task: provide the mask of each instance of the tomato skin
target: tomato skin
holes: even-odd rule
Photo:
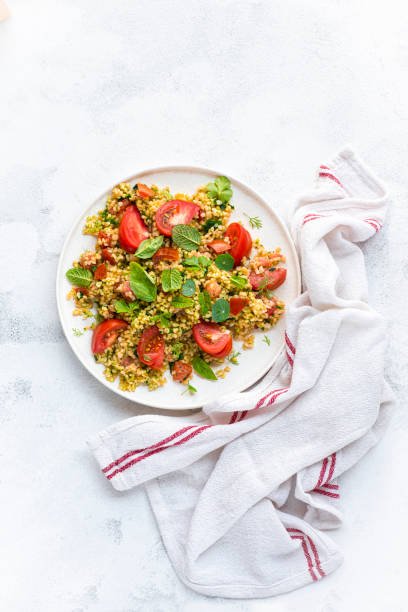
[[[243,298],[236,296],[230,298],[229,302],[230,306],[230,313],[235,316],[239,314],[243,309],[244,307],[248,305],[249,301],[247,298]]]
[[[232,336],[230,335],[228,340],[224,348],[219,352],[213,355],[216,359],[221,359],[225,357],[231,352],[232,348],[233,341],[232,340]]]
[[[106,278],[107,274],[107,270],[106,265],[105,263],[100,263],[97,267],[94,273],[94,279],[97,280],[102,280]]]
[[[229,251],[231,248],[230,244],[225,241],[221,239],[215,239],[207,244],[207,246],[211,248],[215,253],[220,254]]]
[[[165,345],[163,337],[159,329],[156,325],[145,328],[142,334],[137,347],[137,352],[140,362],[148,366],[152,369],[157,370],[162,367],[164,360]]]
[[[156,213],[155,218],[156,225],[160,233],[166,236],[171,236],[172,229],[175,225],[184,224],[189,224],[193,218],[197,216],[201,210],[200,207],[192,202],[180,200],[170,200],[159,207]]]
[[[178,249],[171,247],[161,247],[153,256],[153,262],[164,261],[171,261],[175,262],[179,261],[180,255]]]
[[[172,373],[172,377],[174,381],[181,382],[188,378],[192,373],[192,367],[191,365],[179,360],[174,363]]]
[[[120,246],[129,253],[134,253],[142,241],[149,237],[149,232],[138,210],[135,205],[131,205],[126,208],[119,226],[119,238]]]
[[[231,347],[232,345],[232,339],[229,331],[225,332],[222,331],[217,323],[212,323],[202,322],[194,325],[192,329],[194,340],[201,349],[208,354],[214,356],[219,356],[229,344],[231,339]],[[231,349],[228,349],[227,355],[228,353]]]
[[[154,196],[154,191],[151,189],[146,185],[141,183],[137,183],[137,195],[138,195],[143,199],[148,199]]]
[[[94,328],[92,339],[91,349],[94,354],[101,354],[115,343],[120,331],[128,327],[128,323],[120,319],[109,319],[102,322]]]
[[[114,256],[111,252],[109,248],[103,248],[102,251],[102,256],[105,261],[107,261],[113,265],[117,264],[116,263],[116,260]]]
[[[278,268],[272,271],[268,270],[260,274],[254,273],[256,272],[251,272],[249,276],[249,281],[251,285],[253,290],[257,291],[261,288],[265,289],[270,290],[276,289],[284,283],[286,279],[287,271],[285,268]]]
[[[252,248],[252,239],[248,231],[239,223],[232,223],[227,227],[225,236],[229,238],[230,244],[230,253],[234,259],[235,263],[235,266],[239,265],[243,258],[249,255]]]

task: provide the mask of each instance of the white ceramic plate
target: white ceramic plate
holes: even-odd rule
[[[73,328],[83,329],[84,324],[81,318],[72,316],[73,303],[65,298],[71,287],[65,276],[65,272],[69,269],[82,251],[94,248],[95,238],[82,235],[82,228],[88,215],[94,214],[104,206],[111,188],[86,209],[74,225],[67,238],[60,257],[57,275],[57,301],[59,314],[63,329],[68,341],[77,357],[92,375],[114,392],[132,401],[148,406],[170,409],[198,408],[208,401],[225,393],[247,389],[263,376],[273,363],[283,348],[283,341],[285,322],[283,317],[277,325],[266,334],[270,340],[270,345],[263,341],[264,332],[255,332],[255,344],[252,350],[241,350],[241,343],[234,341],[234,349],[240,351],[239,365],[230,365],[231,369],[226,378],[215,381],[204,380],[195,375],[192,382],[197,389],[197,394],[182,393],[185,388],[179,383],[173,382],[168,371],[166,384],[157,390],[149,391],[144,385],[131,392],[119,390],[118,381],[111,383],[106,380],[103,374],[103,365],[95,363],[90,347],[92,334],[88,332],[78,337],[74,335]],[[233,203],[235,207],[231,220],[241,220],[250,231],[253,238],[259,237],[266,248],[273,249],[279,246],[285,255],[288,272],[286,282],[277,291],[277,296],[288,304],[300,293],[300,273],[298,259],[293,243],[283,222],[264,200],[251,189],[229,176],[233,189]],[[133,185],[137,181],[149,184],[156,184],[161,187],[169,186],[171,193],[193,193],[197,188],[224,173],[206,169],[187,166],[172,166],[143,171],[125,180]],[[263,220],[262,229],[252,230],[244,213],[259,217]]]

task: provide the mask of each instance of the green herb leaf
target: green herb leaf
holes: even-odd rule
[[[192,256],[183,260],[183,265],[187,267],[199,267],[199,260],[197,256]]]
[[[222,270],[228,271],[232,270],[235,264],[234,258],[229,254],[227,253],[223,253],[225,254],[220,254],[215,258],[214,262],[217,267]]]
[[[203,378],[210,380],[217,380],[217,376],[209,365],[199,356],[195,356],[192,361],[192,365],[194,370],[197,374]]]
[[[173,242],[183,249],[188,251],[195,250],[199,246],[201,242],[201,238],[200,234],[197,229],[192,227],[192,226],[180,224],[173,227],[172,230],[172,238]]]
[[[247,278],[243,276],[237,275],[232,275],[230,278],[231,283],[237,288],[239,289],[243,289],[247,284]]]
[[[77,268],[72,268],[66,272],[66,276],[70,283],[79,287],[89,287],[93,279],[91,271],[80,267],[75,267]]]
[[[209,267],[211,264],[211,260],[204,256],[200,256],[199,255],[198,260],[200,267],[205,268]]]
[[[270,338],[268,336],[264,335],[263,342],[265,342],[269,347],[271,343],[271,342]]]
[[[188,382],[186,388],[182,393],[183,396],[186,392],[190,392],[188,393],[193,394],[197,392],[197,390],[194,386],[189,383]]]
[[[142,267],[138,262],[130,262],[130,285],[133,292],[141,301],[151,302],[155,300],[157,295],[157,288],[155,283],[153,280]]]
[[[213,304],[212,309],[212,317],[213,321],[218,322],[222,322],[226,320],[230,315],[230,306],[228,301],[224,298],[220,298]]]
[[[201,313],[203,315],[207,314],[211,309],[211,298],[208,292],[209,291],[204,290],[204,291],[199,293],[198,297]]]
[[[148,259],[152,257],[157,251],[163,243],[163,236],[159,236],[157,237],[143,240],[140,244],[135,254],[138,257],[142,259]]]
[[[134,313],[140,309],[140,306],[138,302],[128,302],[124,299],[118,299],[120,300],[116,300],[114,305],[115,307],[115,311],[120,314],[130,314]]]
[[[218,227],[223,222],[219,219],[215,219],[214,218],[206,220],[203,226],[203,231],[206,233],[208,233],[211,228]]]
[[[214,200],[224,204],[228,203],[231,199],[233,194],[231,187],[231,183],[229,179],[224,176],[219,176],[214,182],[207,185],[207,192],[210,198]]]
[[[228,356],[228,362],[229,360],[232,364],[237,365],[239,364],[238,359],[241,353],[237,351],[234,351],[233,353]]]
[[[176,359],[180,359],[180,357],[182,353],[183,346],[182,343],[178,342],[176,342],[171,346],[171,350],[173,355]]]
[[[169,314],[165,313],[160,313],[162,314],[154,315],[152,318],[152,322],[154,322],[158,323],[160,327],[169,328],[171,328],[171,319]]]
[[[80,329],[76,328],[72,328],[72,329],[74,336],[79,337],[83,335],[84,334],[84,330],[81,331]]]
[[[181,292],[183,296],[190,297],[194,295],[196,291],[196,285],[194,281],[195,280],[189,279],[187,280],[186,280],[182,286]]]
[[[176,308],[184,309],[185,308],[189,308],[193,306],[194,306],[194,301],[192,298],[181,296],[175,296],[172,301],[172,305]]]
[[[174,269],[167,269],[162,272],[161,278],[162,288],[164,292],[172,292],[176,291],[180,289],[182,284],[182,275],[178,270]]]
[[[243,214],[247,217],[252,228],[256,229],[260,229],[262,226],[262,222],[260,218],[256,216],[252,217],[251,218],[248,214],[245,213]]]

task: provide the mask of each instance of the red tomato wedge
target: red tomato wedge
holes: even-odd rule
[[[248,305],[249,301],[247,298],[242,298],[237,296],[235,297],[231,297],[229,301],[230,307],[230,312],[233,316],[237,315],[241,312],[244,307]]]
[[[119,238],[120,246],[129,253],[134,253],[137,249],[141,242],[149,237],[149,232],[138,210],[135,205],[131,205],[126,208],[119,226]]]
[[[272,271],[268,270],[260,274],[254,273],[256,272],[251,272],[249,276],[249,281],[251,285],[253,290],[266,289],[271,290],[275,289],[280,286],[285,282],[287,271],[285,268],[278,268]]]
[[[164,358],[165,346],[163,337],[158,327],[154,325],[145,329],[142,334],[137,347],[137,352],[140,362],[148,366],[152,369],[159,369],[163,366]]]
[[[171,236],[172,228],[176,225],[185,224],[189,224],[193,218],[197,216],[200,211],[200,207],[192,202],[180,200],[170,200],[158,208],[155,217],[155,222],[160,233],[166,236]]]
[[[150,198],[154,196],[154,191],[151,189],[146,185],[141,183],[137,183],[137,195],[139,195],[142,199],[146,199]]]
[[[220,254],[229,251],[231,248],[230,244],[221,239],[215,239],[207,244],[207,246],[211,248],[215,253]]]
[[[209,355],[220,357],[226,348],[231,342],[231,345],[226,353],[227,355],[230,351],[232,346],[232,338],[229,331],[222,331],[217,323],[210,323],[202,322],[193,326],[192,330],[194,339],[200,348]]]
[[[102,263],[98,265],[94,273],[94,279],[97,280],[103,280],[107,275],[107,271],[106,264]]]
[[[161,247],[153,256],[153,262],[164,261],[169,261],[178,262],[180,255],[178,249],[170,247]]]
[[[120,319],[108,319],[96,326],[93,332],[91,348],[94,354],[98,354],[102,353],[114,344],[121,330],[125,329],[129,324]]]
[[[232,223],[227,227],[225,236],[229,238],[230,246],[230,253],[234,259],[236,267],[242,261],[243,257],[248,256],[252,248],[252,239],[248,231],[239,223]]]
[[[224,348],[220,352],[213,355],[216,358],[221,359],[225,357],[230,353],[232,349],[232,345],[233,341],[232,342],[232,337],[231,334]]]
[[[181,382],[190,376],[192,372],[192,366],[182,361],[176,361],[173,367],[172,372],[172,377],[174,381]]]

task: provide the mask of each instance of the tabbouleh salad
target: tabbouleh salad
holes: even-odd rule
[[[253,347],[255,329],[267,330],[277,323],[284,311],[284,303],[273,293],[286,279],[285,259],[279,248],[268,252],[240,222],[228,223],[233,208],[231,183],[227,177],[219,177],[211,183],[198,189],[193,195],[181,194],[172,195],[168,189],[153,185],[121,183],[112,190],[104,209],[87,218],[83,233],[96,237],[95,248],[82,253],[65,275],[73,286],[67,297],[75,302],[74,314],[94,321],[83,330],[92,330],[91,348],[96,361],[104,365],[104,375],[110,382],[119,377],[120,389],[132,391],[144,383],[152,390],[166,383],[165,373],[168,367],[174,380],[185,385],[185,392],[195,393],[196,389],[190,382],[194,374],[212,380],[226,376],[231,364],[237,365],[239,353],[233,350],[233,340],[242,340],[244,350]],[[259,229],[263,221],[257,217],[248,217],[251,229]],[[81,335],[83,331],[74,329],[75,335]]]

